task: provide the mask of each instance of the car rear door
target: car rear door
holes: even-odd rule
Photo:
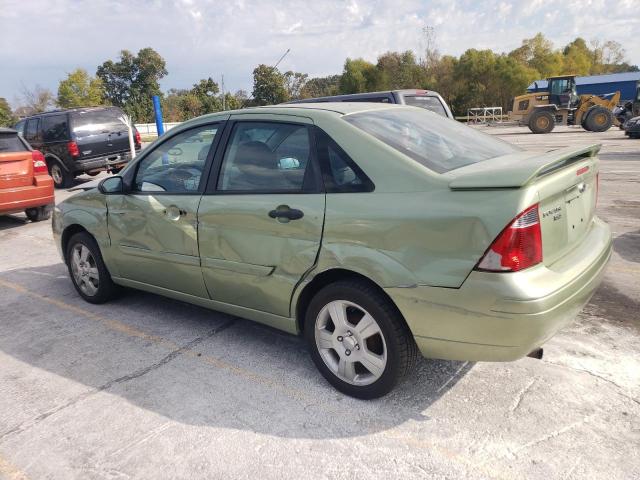
[[[197,237],[197,212],[215,147],[223,122],[214,122],[167,135],[166,139],[141,157],[130,174],[133,182],[131,190],[123,194],[111,194],[107,196],[108,216],[108,229],[119,277],[132,281],[163,288],[204,298],[208,298],[201,271]]]
[[[325,199],[316,162],[311,120],[301,116],[241,114],[232,117],[224,139],[224,148],[219,148],[209,182],[198,211],[198,230],[199,248],[204,279],[211,298],[216,301],[286,317],[290,316],[290,303],[293,290],[306,272],[314,265],[320,246],[325,210]]]

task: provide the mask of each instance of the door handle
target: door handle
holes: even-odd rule
[[[276,209],[269,211],[268,215],[271,218],[277,219],[285,222],[291,220],[295,220],[303,218],[304,214],[301,210],[297,209],[292,209],[287,205],[279,205]]]

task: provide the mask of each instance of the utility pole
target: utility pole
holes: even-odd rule
[[[226,109],[226,101],[224,87],[224,74],[222,74],[221,77],[221,89],[222,95],[223,111],[227,110]]]
[[[275,70],[276,68],[279,64],[286,56],[290,51],[290,49],[287,49],[286,51],[280,58],[272,68]]]

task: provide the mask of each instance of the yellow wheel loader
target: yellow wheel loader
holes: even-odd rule
[[[556,125],[580,125],[586,130],[597,132],[607,131],[614,124],[619,124],[612,112],[620,100],[620,92],[601,96],[587,94],[578,96],[576,90],[575,75],[548,78],[548,92],[537,92],[515,97],[512,110],[509,114],[509,119],[527,126],[534,133],[550,133]]]

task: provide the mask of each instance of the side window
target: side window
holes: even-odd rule
[[[217,187],[219,191],[240,192],[298,192],[303,190],[306,172],[310,170],[310,144],[308,126],[295,124],[268,122],[240,122],[235,125],[225,152]]]
[[[16,122],[15,128],[22,137],[24,138],[25,133],[25,129],[26,121],[24,120],[22,120],[17,123]]]
[[[142,192],[194,193],[199,190],[203,173],[208,155],[219,128],[220,124],[213,124],[194,128],[177,134],[159,145],[141,160],[136,173],[134,185],[135,190]]]
[[[326,193],[369,192],[374,191],[374,186],[372,182],[347,154],[326,133],[318,128],[316,128],[318,155],[322,170]]]
[[[51,142],[64,141],[68,140],[68,124],[66,115],[49,115],[41,118],[42,124],[43,138],[44,142]]]
[[[31,142],[35,141],[40,140],[38,133],[39,121],[38,117],[27,121],[24,138],[28,141]]]

